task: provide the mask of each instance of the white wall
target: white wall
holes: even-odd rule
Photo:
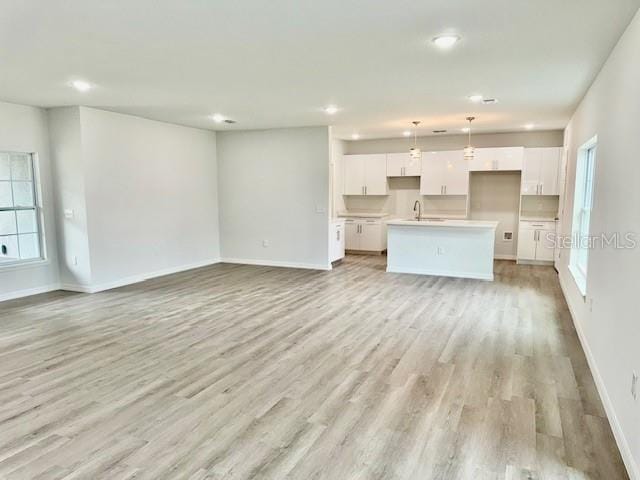
[[[476,147],[506,147],[513,146],[536,147],[558,147],[563,145],[563,133],[560,129],[550,131],[529,131],[517,133],[478,134],[472,134],[472,144]],[[413,138],[403,138],[396,138],[349,141],[344,141],[346,154],[398,153],[407,151],[413,144]],[[418,137],[417,144],[424,151],[438,151],[462,149],[468,142],[468,135],[434,135]]]
[[[491,220],[500,222],[495,233],[495,254],[497,258],[506,259],[516,259],[520,200],[521,172],[471,172],[470,177],[470,218],[474,220]],[[513,232],[513,241],[505,241],[502,234],[507,231]]]
[[[330,137],[329,127],[307,127],[218,133],[218,144],[221,246],[223,261],[294,266],[323,269],[330,267],[328,248]],[[263,240],[268,241],[268,247],[263,247]]]
[[[52,177],[49,147],[47,116],[44,110],[37,108],[0,102],[0,150],[29,152],[36,153],[36,162],[41,190],[41,199],[46,249],[46,261],[27,266],[0,267],[0,300],[33,294],[58,288],[58,274],[56,243],[56,233],[54,217],[54,203],[52,187]]]
[[[567,129],[566,142],[569,157],[565,205],[563,215],[563,234],[570,234],[577,151],[581,145],[597,134],[598,140],[591,233],[640,232],[640,162],[637,157],[640,150],[640,136],[638,122],[640,113],[640,12],[630,25],[576,111]],[[569,251],[562,252],[559,268],[561,282],[590,363],[627,467],[639,478],[638,465],[640,461],[640,403],[632,398],[630,392],[632,370],[640,373],[640,319],[638,315],[638,278],[640,274],[640,245],[632,250],[617,250],[609,248],[591,250],[589,256],[586,300],[581,296],[568,269]]]
[[[52,160],[55,182],[54,195],[57,209],[56,222],[58,237],[58,252],[60,275],[61,285],[74,285],[91,286],[91,278],[89,235],[87,221],[85,185],[85,169],[83,158],[80,122],[80,108],[76,106],[51,109],[48,113]],[[65,218],[64,209],[71,210],[72,218]]]
[[[83,107],[74,107],[70,109],[55,109],[51,112],[53,149],[57,152],[58,185],[61,191],[59,210],[70,209],[80,213],[86,207],[86,225],[89,262],[87,266],[80,242],[64,242],[60,257],[72,274],[64,283],[67,288],[95,291],[141,280],[145,278],[216,262],[220,257],[218,223],[216,141],[215,132],[184,127]],[[65,219],[61,219],[65,238],[81,229]],[[76,187],[72,194],[65,195],[69,183]],[[78,269],[89,274],[89,279],[77,274]],[[84,198],[78,193],[84,181]],[[78,257],[78,266],[73,265],[73,257]],[[82,158],[75,158],[79,150]],[[81,224],[82,218],[73,221]]]

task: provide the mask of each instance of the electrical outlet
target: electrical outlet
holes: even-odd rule
[[[638,397],[637,384],[638,380],[638,376],[636,372],[632,372],[631,389],[631,394],[633,398],[633,399],[637,401]]]
[[[444,253],[444,248],[442,247],[437,247],[437,255],[443,255]]]
[[[74,266],[77,266],[78,264],[78,258],[77,256],[73,256],[72,258],[72,262]]]
[[[262,246],[265,248],[269,247],[269,240],[265,239],[262,242]]]

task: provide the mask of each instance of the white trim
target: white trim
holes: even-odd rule
[[[149,273],[136,275],[101,284],[94,285],[61,284],[60,289],[65,290],[86,293],[95,293],[137,283],[154,278],[181,272],[220,263],[220,258],[215,258],[191,264],[168,268]]]
[[[517,256],[512,254],[502,254],[500,255],[494,255],[494,260],[516,260],[517,258]]]
[[[387,267],[386,271],[389,273],[403,273],[423,275],[438,276],[448,277],[465,278],[493,281],[494,277],[493,273],[489,274],[481,274],[473,272],[459,272],[443,271],[435,269],[420,269],[414,268],[392,267]]]
[[[20,260],[13,262],[6,262],[0,263],[0,275],[4,272],[8,271],[12,271],[24,269],[41,267],[49,265],[52,262],[47,258],[37,258],[39,259],[27,260]]]
[[[553,266],[555,261],[551,260],[538,260],[522,259],[518,259],[516,264],[523,265],[548,266]]]
[[[239,264],[247,265],[266,266],[290,268],[320,270],[326,271],[333,269],[330,263],[325,265],[321,264],[315,264],[294,262],[267,260],[250,259],[228,258],[223,258],[219,261],[222,263]]]
[[[563,275],[559,274],[559,282],[573,321],[573,323],[593,377],[598,392],[609,422],[628,474],[631,480],[640,480],[640,470],[634,460],[631,450],[615,412],[613,404],[609,396],[603,380],[598,370],[595,358],[588,343],[585,335],[569,300],[569,296],[566,291],[565,282],[563,279]]]
[[[26,289],[0,294],[0,302],[2,302],[10,300],[49,292],[59,290],[61,286],[57,283],[33,288]]]

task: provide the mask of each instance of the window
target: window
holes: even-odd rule
[[[40,217],[36,192],[37,192],[34,171],[33,155],[29,153],[7,152],[0,152],[0,268],[5,265],[41,259],[42,255]]]
[[[579,149],[576,170],[576,178],[572,227],[572,245],[570,257],[569,268],[583,296],[586,295],[587,269],[590,241],[589,237],[590,227],[590,220],[593,198],[593,187],[597,142],[596,136]]]

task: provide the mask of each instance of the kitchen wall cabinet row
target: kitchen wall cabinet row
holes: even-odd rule
[[[422,152],[422,159],[414,159],[407,153],[344,155],[344,195],[388,195],[388,177],[400,177],[409,176],[420,177],[420,190],[422,195],[468,195],[469,173],[479,171],[522,171],[521,195],[559,195],[562,147],[541,148],[502,147],[500,148],[476,148],[473,160],[464,160],[462,150],[430,152]]]

